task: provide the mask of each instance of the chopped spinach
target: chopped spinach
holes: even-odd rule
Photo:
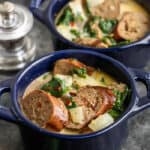
[[[89,8],[90,8],[89,4],[85,1],[83,1],[83,3],[86,15],[89,17],[91,16],[91,13]]]
[[[80,13],[80,11],[75,18],[76,21],[78,21],[82,22],[84,20]]]
[[[97,35],[96,31],[92,30],[91,27],[91,22],[88,22],[84,27],[83,31],[86,33],[91,37],[96,37],[96,33]]]
[[[48,92],[54,96],[59,97],[61,97],[65,92],[66,94],[67,88],[64,81],[58,78],[53,77],[49,82],[43,85],[41,89],[47,92]]]
[[[78,30],[72,29],[69,31],[78,38],[79,36],[80,38],[80,32],[76,31]]]
[[[71,23],[69,22],[74,22],[75,20],[74,16],[70,8],[66,8],[63,13],[61,17],[59,19],[57,23],[57,25],[61,24],[68,25]]]
[[[132,42],[129,40],[123,40],[125,41],[118,42],[116,46],[122,46],[130,44]]]
[[[70,97],[64,100],[64,101],[67,108],[67,109],[71,109],[76,107],[77,106],[75,102],[75,100],[74,102],[72,97]]]
[[[124,111],[124,103],[127,96],[129,92],[129,89],[126,87],[124,91],[125,92],[122,92],[115,90],[114,93],[115,94],[117,98],[114,106],[115,109],[120,111]]]
[[[116,40],[112,37],[110,36],[106,36],[102,38],[102,42],[103,42],[109,45],[110,46],[116,46],[117,44]]]
[[[117,20],[113,20],[101,19],[99,23],[99,26],[104,33],[107,34],[111,33],[114,29],[117,24],[118,21]]]
[[[110,115],[116,119],[120,116],[120,115],[125,109],[125,102],[126,98],[130,95],[130,91],[127,86],[123,92],[117,91],[119,90],[114,90],[114,93],[116,97],[116,101],[112,109],[109,111]]]
[[[120,115],[120,112],[114,109],[112,109],[108,112],[113,118],[117,119]]]
[[[72,74],[77,74],[79,77],[86,78],[87,72],[86,68],[75,68],[72,70]]]

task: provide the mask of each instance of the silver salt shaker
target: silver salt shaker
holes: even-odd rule
[[[35,55],[35,49],[36,47],[34,42],[28,35],[28,34],[31,30],[33,26],[33,17],[29,10],[23,6],[9,2],[5,2],[0,4],[0,70],[10,71],[13,70],[17,70],[23,68],[26,64],[34,59]]]

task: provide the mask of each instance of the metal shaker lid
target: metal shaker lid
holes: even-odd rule
[[[23,6],[11,3],[12,2],[5,2],[0,4],[0,41],[15,40],[19,39],[25,36],[31,29],[33,25],[33,17],[29,10]]]

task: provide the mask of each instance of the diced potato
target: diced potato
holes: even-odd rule
[[[72,121],[75,123],[82,124],[84,120],[84,116],[83,107],[82,106],[80,107],[73,108],[69,110],[71,117]]]
[[[114,122],[114,120],[111,115],[110,115],[107,113],[104,114],[99,116],[94,120],[92,120],[90,124],[87,126],[94,131],[97,131],[102,129],[108,126]]]
[[[77,17],[80,15],[81,18],[82,16],[82,20],[76,20],[82,22],[84,21],[84,23],[87,19],[86,15],[82,6],[82,0],[73,0],[75,1],[71,1],[69,4],[69,6],[76,18]]]
[[[56,74],[55,77],[65,81],[66,86],[69,87],[72,85],[72,76],[66,75]]]

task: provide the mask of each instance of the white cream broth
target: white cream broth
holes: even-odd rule
[[[93,86],[98,86],[107,87],[113,83],[114,83],[118,84],[117,83],[112,77],[102,71],[94,71],[91,76],[88,76],[87,74],[86,78],[82,78],[76,75],[71,76],[67,75],[66,76],[66,77],[65,81],[68,82],[70,81],[70,83],[68,85],[74,83],[78,84],[80,87],[88,85]],[[53,75],[52,74],[51,72],[47,72],[45,73],[34,80],[28,85],[24,93],[23,97],[24,97],[30,93],[32,91],[37,90],[35,89],[40,89],[44,84],[51,80]],[[54,75],[59,78],[61,78],[58,76],[63,76],[61,75]],[[65,75],[64,74],[63,77],[63,81],[65,76]],[[101,80],[105,80],[106,81],[101,81]],[[71,78],[71,81],[70,80]]]
[[[86,32],[83,31],[83,28],[85,24],[86,24],[88,20],[88,16],[85,13],[84,8],[81,7],[82,0],[76,0],[72,1],[69,1],[69,2],[60,12],[57,16],[55,20],[57,31],[61,34],[67,39],[73,41],[74,43],[76,39],[78,39],[77,34],[80,33],[80,39],[89,37]],[[149,12],[142,7],[142,5],[141,5],[134,0],[122,0],[120,4],[120,14],[118,18],[115,18],[119,20],[120,20],[125,12],[136,12],[141,13],[149,17]],[[62,15],[64,11],[68,6],[70,8],[72,12],[75,17],[78,16],[82,17],[82,20],[78,19],[78,22],[77,20],[72,24],[67,25],[63,24],[57,24],[58,21]],[[103,0],[99,1],[95,0],[93,1],[92,1],[91,5],[94,5],[101,2],[103,3],[106,0]],[[110,47],[109,43],[105,44],[107,45],[103,44],[101,48],[106,48]],[[83,44],[84,42],[81,44],[79,40],[76,41],[78,44],[90,46],[87,44]],[[99,33],[101,37],[104,37],[106,35],[103,33]],[[77,33],[72,33],[71,30],[75,30],[76,32]],[[130,39],[122,39],[125,40],[129,40],[130,42]],[[98,47],[99,49],[99,46],[95,46]],[[131,42],[133,42],[132,40]],[[124,45],[126,45],[125,43]],[[110,35],[111,37],[111,34]]]
[[[24,97],[30,93],[31,92],[37,89],[40,89],[42,86],[43,85],[49,81],[50,79],[51,81],[52,75],[50,72],[46,72],[48,73],[45,73],[34,80],[28,85],[24,93],[23,97]]]
[[[87,75],[86,78],[82,78],[76,75],[60,75],[58,74],[54,76],[63,80],[64,80],[67,86],[71,86],[74,83],[78,84],[79,86],[80,87],[88,85],[94,86],[98,86],[107,87],[110,85],[115,84],[113,83],[117,84],[117,81],[110,76],[104,72],[102,71],[97,70],[93,72],[91,76]],[[23,96],[24,97],[30,93],[31,92],[37,89],[41,89],[42,86],[46,83],[51,80],[53,76],[51,72],[47,72],[37,78],[30,83],[26,89]],[[75,131],[70,129],[64,128],[60,131],[58,132],[61,134],[66,134],[70,135],[83,134],[79,132],[81,131]],[[49,131],[57,132],[54,129],[50,128],[45,128]],[[86,133],[90,131],[85,131],[82,133]]]

